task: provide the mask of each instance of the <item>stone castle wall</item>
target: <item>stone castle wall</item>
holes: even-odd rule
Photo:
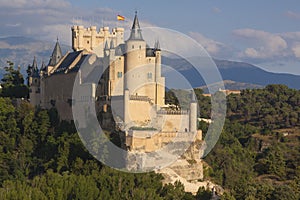
[[[72,91],[74,83],[77,73],[71,73],[65,74],[61,73],[63,74],[58,74],[44,78],[43,81],[43,90],[46,91],[41,99],[41,104],[43,108],[49,109],[53,107],[55,107],[57,110],[61,119],[67,120],[71,120],[73,119],[72,112]]]
[[[107,41],[109,45],[111,40],[113,41],[115,47],[119,45],[120,44],[124,43],[124,29],[122,28],[116,28],[112,29],[112,32],[109,31],[109,27],[105,27],[101,28],[98,32],[96,26],[92,26],[88,28],[84,28],[83,26],[74,26],[71,28],[72,32],[72,47],[74,51],[77,51],[85,49],[88,51],[93,52],[97,54],[102,57],[104,56],[104,52],[103,51],[105,44],[106,40]]]

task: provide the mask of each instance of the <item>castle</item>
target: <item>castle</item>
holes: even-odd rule
[[[165,109],[165,79],[161,73],[161,51],[159,42],[157,40],[152,49],[143,38],[138,18],[136,13],[133,23],[129,38],[124,42],[124,28],[115,28],[111,30],[107,27],[103,27],[98,32],[96,27],[85,28],[82,26],[72,26],[72,44],[73,52],[68,52],[63,56],[58,40],[56,43],[48,65],[43,64],[39,70],[35,58],[32,65],[28,69],[28,84],[30,88],[30,101],[32,105],[47,109],[55,107],[57,110],[61,120],[73,120],[72,105],[76,103],[72,96],[74,82],[77,75],[80,71],[84,62],[91,54],[95,53],[103,65],[108,65],[107,69],[101,69],[103,74],[99,79],[98,84],[89,86],[94,92],[91,98],[82,94],[82,99],[93,100],[97,106],[96,110],[104,116],[108,109],[111,99],[120,99],[122,103],[121,108],[115,108],[115,120],[120,119],[117,123],[121,124],[126,133],[125,145],[127,149],[134,151],[144,151],[149,152],[158,149],[179,135],[184,135],[191,133],[197,135],[197,139],[201,140],[201,131],[197,129],[197,104],[195,101],[191,102],[188,110],[181,110],[177,111]],[[112,124],[109,118],[102,117],[103,125]]]

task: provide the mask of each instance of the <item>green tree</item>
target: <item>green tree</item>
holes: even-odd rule
[[[212,196],[212,191],[208,190],[210,189],[205,189],[204,187],[200,187],[197,192],[196,197],[197,199],[202,200],[210,200]]]
[[[9,66],[5,67],[6,74],[5,72],[4,76],[1,81],[3,82],[1,83],[2,87],[1,96],[6,97],[23,98],[27,98],[29,93],[29,90],[27,86],[25,85],[24,84],[24,80],[23,76],[20,71],[20,67],[17,68],[19,69],[14,69],[14,65],[12,62],[8,61],[7,62]]]

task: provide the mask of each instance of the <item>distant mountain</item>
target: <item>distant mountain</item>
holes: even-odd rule
[[[230,80],[235,82],[251,84],[251,85],[264,86],[271,84],[282,84],[286,85],[291,88],[300,89],[300,76],[296,75],[281,73],[276,73],[268,72],[258,67],[248,63],[231,61],[213,59],[219,70],[223,80]],[[185,76],[189,81],[193,87],[199,87],[207,85],[204,80],[189,62],[184,59],[180,58],[173,58],[163,57],[162,61],[165,65],[170,66],[177,70]],[[230,89],[237,89],[240,87],[232,87],[231,85]]]
[[[24,37],[6,37],[4,38],[0,38],[0,78],[2,78],[4,71],[4,67],[8,65],[6,63],[8,60],[14,62],[15,66],[20,66],[23,74],[25,74],[27,66],[32,63],[34,56],[36,56],[39,66],[43,60],[47,65],[48,63],[55,44],[55,42],[46,42],[30,38]],[[61,46],[63,53],[66,53],[71,47],[61,44]]]
[[[235,84],[226,84],[227,89],[240,89],[243,82],[244,86],[252,88],[254,86],[264,86],[270,84],[284,84],[292,88],[300,89],[300,76],[289,74],[268,72],[248,63],[214,59],[217,66],[224,81],[225,80],[230,80],[236,82]],[[15,63],[16,66],[21,65],[22,73],[25,75],[27,66],[32,63],[33,57],[36,56],[40,67],[42,61],[48,64],[55,42],[47,42],[25,37],[8,37],[4,38],[0,38],[0,79],[4,72],[3,67],[7,66],[5,61],[9,60]],[[177,58],[163,57],[162,60],[163,64],[172,67],[183,74],[187,78],[193,87],[198,87],[206,85],[203,79],[190,63],[181,58]],[[72,47],[60,44],[64,55]]]
[[[221,88],[223,84],[227,90],[236,90],[251,89],[255,89],[264,88],[264,86],[255,84],[247,83],[246,83],[237,82],[229,80],[225,80],[221,83],[219,82],[213,84],[211,87]],[[209,93],[208,88],[205,84],[205,86],[198,87],[202,89],[203,89],[204,93]]]
[[[230,61],[222,60],[215,60],[215,62],[224,80],[232,80],[237,82],[241,82],[255,84],[264,86],[270,84],[282,84],[286,85],[291,88],[300,89],[300,77],[299,75],[295,75],[283,73],[276,73],[268,72],[256,66],[247,63]]]

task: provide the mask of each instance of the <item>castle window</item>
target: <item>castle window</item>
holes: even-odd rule
[[[150,79],[152,79],[152,73],[150,72],[147,73],[147,78]]]
[[[118,78],[122,78],[122,72],[118,72],[117,75]]]
[[[132,45],[132,49],[134,49],[134,45]]]
[[[50,100],[50,104],[54,107],[56,102],[56,100]]]
[[[139,49],[141,49],[141,45],[140,44]]]
[[[87,41],[87,44],[89,44],[89,41]]]
[[[72,99],[68,99],[67,101],[70,107],[75,104],[75,101]]]

